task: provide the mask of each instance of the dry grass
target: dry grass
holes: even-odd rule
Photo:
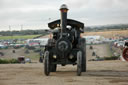
[[[123,36],[128,37],[128,30],[112,30],[114,31],[110,31],[96,32],[86,32],[81,35],[87,36],[88,34],[88,36],[91,35],[98,35],[103,36],[107,38],[118,37],[119,36]]]

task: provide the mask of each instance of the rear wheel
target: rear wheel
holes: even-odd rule
[[[79,41],[78,46],[79,44],[79,48],[82,53],[82,72],[86,72],[86,39],[82,38],[80,38]]]
[[[83,52],[79,51],[77,53],[77,76],[80,76],[82,71],[82,53]]]
[[[44,55],[44,72],[46,76],[49,76],[50,72],[50,68],[49,55],[49,51],[46,51]]]
[[[82,52],[82,72],[86,72],[86,39],[85,42],[84,48]]]
[[[86,72],[86,55],[83,51],[82,58],[82,72]]]

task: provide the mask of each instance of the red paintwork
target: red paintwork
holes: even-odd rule
[[[128,60],[128,48],[124,48],[123,53],[123,57],[127,62]]]

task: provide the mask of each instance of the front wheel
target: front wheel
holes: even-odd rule
[[[49,51],[46,51],[44,55],[44,72],[46,76],[49,76],[50,72],[50,68],[49,55]]]
[[[77,53],[77,76],[80,76],[82,71],[82,53],[83,52],[79,51]]]

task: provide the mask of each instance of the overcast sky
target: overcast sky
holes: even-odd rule
[[[19,25],[23,25],[23,29],[43,29],[48,28],[47,25],[48,22],[51,21],[55,20],[60,18],[60,14],[59,9],[62,4],[67,4],[67,5],[69,9],[68,14],[68,18],[70,18],[81,21],[82,22],[86,25],[85,26],[99,25],[114,24],[123,24],[128,23],[128,0],[0,0],[0,30],[9,30],[9,25],[11,26],[11,30],[17,30],[21,29]]]

